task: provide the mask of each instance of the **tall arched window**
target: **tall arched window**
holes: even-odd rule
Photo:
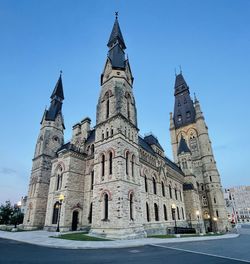
[[[102,166],[101,164],[102,168],[102,172],[100,173],[102,173],[102,177],[104,177],[105,173],[105,156],[106,155],[102,154],[102,159],[101,157],[102,161],[101,160]]]
[[[182,194],[180,190],[180,201],[182,201]]]
[[[129,154],[130,153],[126,152],[126,175],[130,174],[128,172],[129,158]]]
[[[149,223],[150,219],[150,215],[148,203],[146,201],[146,210],[147,220]]]
[[[134,169],[135,159],[134,155],[132,155],[131,162],[131,172],[133,178],[134,176]]]
[[[162,196],[165,197],[165,187],[163,182],[161,182],[162,190]]]
[[[92,204],[91,202],[89,211],[89,215],[88,219],[90,224],[92,223]]]
[[[184,220],[185,219],[184,215],[184,211],[183,207],[181,207],[182,215],[182,219]]]
[[[94,155],[94,144],[92,144],[91,147],[91,155]]]
[[[92,170],[91,175],[91,190],[93,190],[94,180],[94,170]]]
[[[59,168],[57,170],[57,179],[56,190],[57,190],[61,189],[62,185],[62,168],[60,165]]]
[[[106,118],[110,117],[109,116],[109,110],[110,112],[109,108],[110,106],[109,97],[107,97],[106,102]]]
[[[144,178],[145,184],[145,192],[148,192],[148,187],[147,178],[145,174]]]
[[[54,205],[53,209],[52,224],[57,224],[58,220],[59,212],[59,206],[60,208],[59,202],[56,202]]]
[[[109,173],[111,176],[112,172],[112,167],[113,155],[111,151],[109,154]]]
[[[106,192],[104,195],[104,220],[108,220],[108,195]]]
[[[157,192],[156,181],[154,177],[153,178],[153,193],[156,194],[157,194]]]
[[[158,206],[155,202],[154,204],[154,208],[155,216],[155,221],[159,221],[159,217]]]
[[[177,191],[175,188],[175,199],[178,200]]]
[[[130,209],[130,220],[134,220],[133,215],[133,194],[131,193],[129,197]]]
[[[170,199],[172,199],[172,189],[170,185],[169,186],[169,191]]]
[[[163,205],[164,215],[164,220],[167,221],[168,220],[167,217],[167,209],[165,204]]]
[[[177,214],[178,220],[180,220],[180,216],[179,207],[177,205]]]
[[[127,95],[127,116],[129,120],[130,118],[130,109],[131,101],[131,97],[128,93]]]

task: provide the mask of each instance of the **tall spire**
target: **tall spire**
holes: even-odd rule
[[[118,15],[116,12],[116,16],[112,31],[107,45],[109,48],[108,56],[111,62],[112,66],[112,68],[119,69],[125,69],[125,63],[126,61],[124,49],[125,51],[126,47],[120,28],[117,15]]]
[[[62,83],[62,79],[61,74],[62,76],[62,71],[60,71],[60,75],[55,87],[52,94],[50,98],[53,99],[56,97],[60,98],[62,101],[64,98],[63,87]]]
[[[118,42],[123,50],[127,49],[121,32],[118,20],[118,12],[116,12],[116,16],[112,31],[107,45],[110,49],[111,48]]]
[[[192,99],[191,99],[190,95],[189,88],[181,72],[180,74],[176,75],[174,90],[175,88],[174,96],[175,94],[174,120],[174,123],[176,128],[178,128],[195,122],[195,110]]]
[[[50,98],[51,98],[51,101],[49,109],[45,111],[45,120],[50,121],[55,121],[55,120],[59,113],[61,115],[62,103],[64,99],[63,87],[62,80],[61,71],[60,74],[59,78],[57,82]]]

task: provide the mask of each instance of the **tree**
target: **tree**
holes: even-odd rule
[[[12,206],[10,201],[6,201],[5,204],[1,204],[0,209],[0,224],[10,224],[11,217],[13,214],[14,209],[13,206]]]
[[[6,201],[5,204],[1,204],[0,209],[0,224],[4,224],[6,225],[10,224],[14,224],[16,228],[16,225],[21,223],[23,222],[23,218],[24,216],[20,209],[17,205],[13,206],[12,206],[10,201]]]

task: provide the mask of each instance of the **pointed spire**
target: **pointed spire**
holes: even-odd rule
[[[60,72],[60,74],[59,78],[57,82],[50,98],[51,98],[51,102],[48,110],[45,111],[45,115],[44,116],[46,121],[55,121],[55,120],[59,113],[61,115],[62,103],[64,99],[63,87],[62,80],[62,75],[61,77],[62,72]]]
[[[60,75],[55,87],[52,94],[50,98],[53,100],[56,97],[61,98],[59,99],[64,100],[63,86],[62,81],[62,71],[60,71]]]
[[[175,91],[174,93],[175,99],[174,116],[174,120],[175,128],[178,128],[195,122],[195,111],[193,102],[190,96],[190,93],[189,88],[181,72],[176,77],[175,81],[175,85],[174,87]]]
[[[191,152],[187,144],[185,139],[184,139],[182,135],[181,136],[181,137],[178,149],[178,155],[182,153],[191,153]]]
[[[126,49],[126,46],[121,32],[118,20],[118,12],[115,13],[116,16],[112,31],[107,45],[110,48],[112,48],[117,41],[121,46],[123,50]]]

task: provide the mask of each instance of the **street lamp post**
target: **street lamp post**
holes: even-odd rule
[[[198,233],[200,234],[201,233],[200,226],[200,214],[199,210],[196,210],[196,214],[198,221]]]
[[[175,228],[175,234],[177,234],[177,228],[176,215],[176,205],[174,204],[172,204],[172,209],[175,223],[174,230]]]
[[[59,199],[59,210],[58,208],[59,212],[58,210],[58,216],[57,227],[56,232],[60,232],[60,219],[61,209],[62,203],[64,200],[64,195],[62,194],[60,194]]]

